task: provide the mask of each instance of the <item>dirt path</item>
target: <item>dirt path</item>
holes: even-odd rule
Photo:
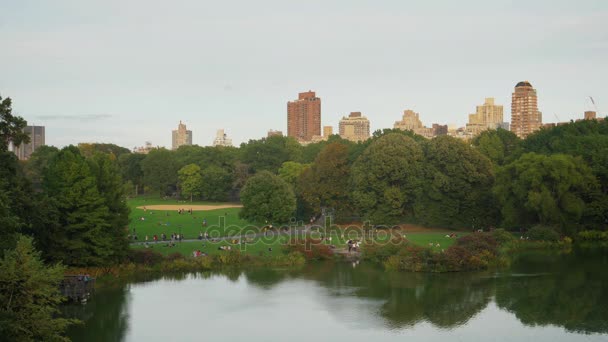
[[[172,210],[176,211],[180,209],[188,210],[191,209],[194,211],[213,210],[219,209],[236,208],[240,208],[243,206],[239,204],[208,205],[191,205],[187,203],[182,204],[174,205],[154,205],[138,206],[137,209],[158,210]]]

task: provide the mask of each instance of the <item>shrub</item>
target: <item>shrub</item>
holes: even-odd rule
[[[554,229],[550,227],[544,226],[539,225],[532,228],[526,233],[526,237],[534,241],[540,241],[557,242],[560,237],[559,233]]]
[[[399,253],[399,251],[403,249],[406,244],[408,244],[407,240],[399,235],[393,235],[389,241],[384,241],[380,242],[375,240],[365,244],[362,248],[362,256],[364,259],[379,263],[382,263],[388,260],[388,258]]]
[[[167,256],[167,260],[169,261],[173,261],[177,260],[184,259],[184,257],[181,253],[177,252],[173,252],[175,253],[172,253]]]
[[[488,233],[475,233],[460,238],[456,241],[456,245],[464,248],[473,254],[479,254],[483,252],[483,251],[487,251],[496,256],[498,249],[499,243],[492,234]]]
[[[130,249],[128,257],[130,261],[136,264],[148,265],[154,265],[158,264],[163,260],[163,256],[158,252],[148,249]]]
[[[585,231],[579,232],[577,236],[579,240],[588,241],[608,241],[608,231],[603,231],[591,230],[589,231]]]
[[[304,239],[299,239],[295,238],[290,240],[288,244],[288,247],[291,252],[296,252],[300,253],[308,260],[316,260],[331,259],[333,256],[333,252],[331,248],[327,245],[323,243],[321,239],[315,239],[308,237]]]
[[[503,229],[496,229],[491,232],[492,237],[496,240],[499,245],[507,245],[516,242],[517,240],[513,234]]]

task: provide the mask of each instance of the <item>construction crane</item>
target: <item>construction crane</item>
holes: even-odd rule
[[[592,104],[597,115],[599,116],[599,111],[595,102],[592,96],[589,96],[589,98]]]

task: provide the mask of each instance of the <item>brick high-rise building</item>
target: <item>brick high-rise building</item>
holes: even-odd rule
[[[172,130],[172,149],[174,150],[178,149],[181,145],[192,145],[192,131],[186,129],[186,125],[180,121],[179,125],[177,130]]]
[[[511,131],[521,138],[525,138],[530,134],[540,129],[542,125],[542,113],[538,110],[537,99],[537,92],[528,81],[518,82],[515,88],[515,90],[512,94],[511,117],[511,123],[510,127]]]
[[[348,117],[344,117],[340,120],[339,125],[339,135],[344,139],[357,142],[367,140],[370,136],[370,123],[368,119],[359,112],[351,112]]]
[[[476,114],[469,114],[469,121],[466,126],[467,131],[472,135],[476,135],[488,129],[496,129],[504,126],[503,119],[503,105],[495,105],[494,98],[486,98],[484,104],[476,107]]]
[[[20,145],[13,148],[13,151],[20,160],[28,160],[32,153],[40,147],[45,145],[45,126],[26,126],[23,131],[30,137],[30,142],[26,144],[24,142]]]
[[[321,99],[316,96],[315,92],[311,91],[299,93],[298,99],[287,103],[287,120],[288,122],[287,135],[295,138],[299,141],[310,141],[313,136],[321,136]]]

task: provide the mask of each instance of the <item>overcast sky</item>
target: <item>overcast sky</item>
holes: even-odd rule
[[[372,130],[392,126],[406,108],[415,110],[428,127],[435,122],[462,125],[486,96],[505,106],[505,120],[510,122],[510,97],[516,82],[528,79],[537,90],[545,123],[580,118],[584,110],[592,109],[588,96],[593,96],[602,115],[608,112],[608,0],[450,1],[356,1],[307,0],[303,1],[105,0],[0,0],[0,96],[13,98],[13,110],[33,124],[46,126],[46,144],[61,146],[83,142],[108,142],[131,148],[150,140],[154,145],[171,146],[171,132],[181,119],[193,131],[193,144],[210,145],[217,129],[224,128],[236,143],[263,137],[270,128],[286,131],[286,102],[296,98],[298,92],[312,90],[322,99],[322,124],[337,127],[340,117],[359,110],[371,120]]]

